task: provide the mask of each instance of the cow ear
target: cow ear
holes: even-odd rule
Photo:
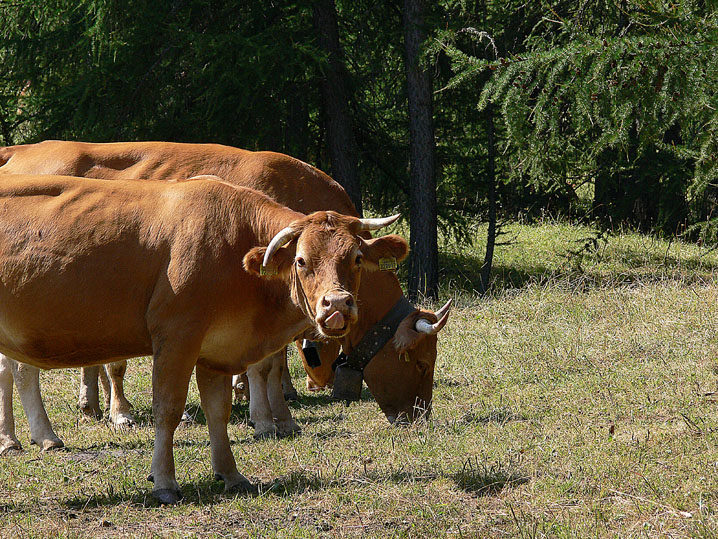
[[[409,249],[408,244],[405,239],[397,235],[392,234],[378,238],[366,240],[362,240],[360,249],[363,255],[363,266],[370,271],[375,271],[386,266],[379,262],[385,260],[389,261],[389,269],[395,269],[395,264],[404,260],[408,255]]]
[[[243,264],[244,268],[248,273],[266,278],[287,278],[291,269],[294,259],[294,247],[280,247],[271,258],[267,267],[263,267],[263,260],[267,247],[254,247],[243,257]]]
[[[416,323],[419,318],[436,321],[436,315],[429,311],[417,310],[405,317],[399,325],[393,339],[393,343],[395,348],[400,355],[413,349],[427,336],[427,334],[416,331]]]

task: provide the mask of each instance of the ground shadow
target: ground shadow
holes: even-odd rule
[[[501,492],[504,488],[524,484],[528,482],[530,478],[520,472],[513,463],[504,464],[496,462],[492,463],[475,457],[467,459],[460,470],[453,473],[451,477],[460,489],[477,496],[490,496]]]
[[[574,288],[580,287],[584,291],[618,285],[629,285],[633,283],[658,283],[677,279],[688,285],[710,282],[718,268],[718,264],[697,257],[679,258],[672,254],[642,249],[638,246],[622,245],[612,245],[610,259],[617,261],[620,268],[613,272],[599,271],[596,267],[601,262],[599,254],[588,252],[576,257],[567,247],[564,253],[558,253],[566,258],[566,263],[557,267],[550,267],[537,258],[521,261],[521,268],[495,261],[491,270],[490,289],[496,291],[522,288],[534,284],[542,285],[564,280]],[[481,271],[483,256],[452,252],[441,252],[439,256],[440,262],[440,282],[445,283],[454,291],[476,292],[482,289]]]

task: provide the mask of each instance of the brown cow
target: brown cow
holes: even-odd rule
[[[108,179],[122,177],[139,179],[180,180],[200,174],[218,174],[231,183],[261,190],[279,202],[304,213],[324,209],[331,209],[349,215],[357,214],[345,191],[328,176],[314,167],[285,155],[269,152],[253,152],[212,144],[183,144],[158,142],[97,144],[59,141],[47,141],[39,144],[0,148],[0,173],[60,173]],[[391,421],[402,415],[412,419],[419,411],[415,406],[427,407],[431,400],[436,350],[436,328],[429,327],[438,319],[433,313],[417,310],[407,316],[396,337],[379,351],[364,372],[366,382],[383,411]],[[378,272],[367,275],[363,280],[359,294],[363,328],[352,332],[343,342],[345,352],[350,351],[372,326],[384,316],[403,296],[398,280],[392,272]],[[323,386],[330,380],[331,364],[337,356],[339,345],[331,341],[320,349],[322,364],[318,369],[306,368],[316,384]],[[55,438],[45,414],[45,421],[36,420],[38,429],[31,428],[33,439],[43,446],[51,446]],[[37,384],[35,372],[20,390]],[[7,440],[14,439],[14,432],[0,429],[0,444],[3,431]],[[418,333],[415,321],[428,320],[429,326],[420,324],[418,328],[429,333]],[[44,415],[32,412],[29,417],[38,418]],[[34,402],[41,404],[38,390]]]
[[[0,184],[0,353],[40,368],[76,367],[153,354],[153,411],[156,433],[152,465],[153,493],[161,503],[175,503],[181,495],[175,476],[172,447],[174,431],[182,416],[191,374],[196,367],[197,381],[209,431],[213,469],[228,488],[252,489],[246,478],[237,471],[227,435],[231,398],[230,375],[279,350],[311,326],[325,338],[343,338],[357,321],[358,311],[355,299],[362,271],[378,269],[379,260],[385,256],[405,257],[409,249],[404,239],[393,235],[367,241],[358,235],[363,230],[383,226],[396,219],[364,220],[331,212],[317,212],[307,216],[284,207],[257,191],[207,179],[180,183],[93,180],[79,177],[7,175]]]

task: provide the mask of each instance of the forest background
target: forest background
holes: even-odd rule
[[[0,9],[0,145],[27,143],[53,138],[90,141],[153,140],[220,143],[255,150],[272,150],[289,154],[327,171],[346,188],[358,209],[379,214],[399,210],[409,217],[412,254],[407,285],[412,296],[436,294],[439,278],[437,233],[468,244],[486,232],[486,251],[477,288],[483,293],[490,285],[491,262],[504,222],[547,215],[569,217],[592,225],[598,234],[624,227],[710,244],[718,241],[717,191],[718,115],[718,19],[713,0],[540,0],[343,1],[77,0],[1,0]]]

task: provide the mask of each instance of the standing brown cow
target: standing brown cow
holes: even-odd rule
[[[246,478],[237,471],[227,435],[231,398],[230,375],[282,348],[311,326],[325,338],[343,338],[358,320],[356,297],[362,271],[375,271],[383,257],[405,258],[409,248],[402,238],[392,235],[372,240],[362,239],[360,231],[383,226],[397,219],[364,220],[331,212],[317,212],[307,216],[286,208],[258,192],[209,179],[178,183],[94,180],[74,177],[7,175],[0,184],[0,353],[40,368],[76,367],[153,354],[153,411],[156,433],[152,465],[153,493],[161,503],[175,503],[181,495],[175,477],[172,438],[183,411],[191,373],[195,369],[210,436],[212,465],[216,475],[224,480],[226,488],[252,489]]]
[[[347,215],[357,214],[345,191],[328,176],[314,167],[285,155],[269,152],[253,152],[212,144],[183,144],[159,142],[98,144],[60,141],[47,141],[39,144],[0,148],[0,174],[30,173],[41,174],[59,173],[108,179],[122,178],[168,180],[181,180],[201,174],[216,174],[232,184],[255,188],[293,209],[306,213],[323,209],[331,209]],[[446,319],[446,310],[439,312],[439,317],[430,312],[406,307],[398,280],[391,270],[370,274],[362,281],[358,302],[362,311],[361,324],[340,342],[345,352],[350,353],[365,335],[394,307],[404,305],[405,315],[397,330],[363,370],[366,383],[389,420],[402,416],[411,419],[424,412],[431,402],[434,368],[436,360],[436,334]],[[59,443],[40,404],[29,414],[33,439],[43,447]],[[322,366],[313,369],[306,366],[314,384],[325,385],[331,376],[331,364],[337,356],[340,341],[331,341],[320,348]],[[36,394],[35,402],[39,402],[39,391],[32,392],[29,388],[37,386],[37,372],[24,375],[20,394]],[[19,445],[12,430],[0,428],[0,439],[4,432],[6,444]],[[0,372],[0,389],[4,382]]]

